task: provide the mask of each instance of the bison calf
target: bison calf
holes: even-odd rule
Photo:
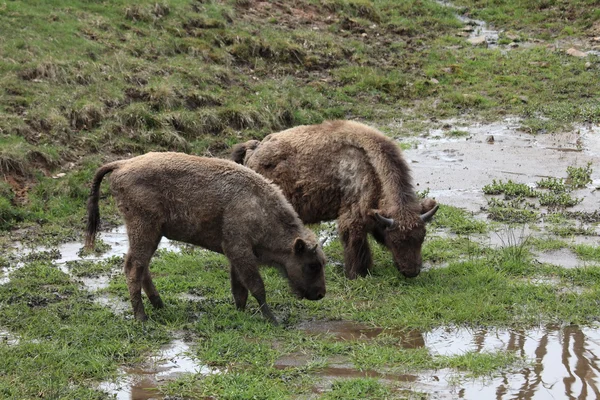
[[[266,136],[262,142],[252,140],[234,147],[232,157],[236,162],[242,163],[270,179],[279,186],[295,208],[303,222],[310,223],[337,219],[340,236],[344,246],[345,272],[349,278],[366,275],[372,263],[367,237],[368,233],[391,250],[397,269],[409,278],[419,274],[422,264],[421,249],[425,236],[425,224],[439,208],[434,200],[428,199],[419,202],[413,188],[409,168],[397,145],[378,131],[363,124],[350,121],[331,121],[318,125],[300,126]]]
[[[135,318],[142,321],[147,319],[142,302],[141,287],[155,308],[163,307],[163,302],[153,283],[149,270],[149,263],[162,237],[193,244],[225,255],[230,263],[230,274],[233,297],[238,310],[245,308],[249,291],[256,299],[264,316],[276,323],[275,318],[267,305],[264,284],[258,270],[259,263],[279,266],[287,278],[292,290],[298,297],[313,300],[321,299],[325,294],[324,270],[325,258],[313,232],[305,227],[279,189],[254,171],[227,160],[212,159],[176,153],[150,153],[130,159],[113,162],[100,167],[95,174],[87,207],[88,213],[86,247],[93,247],[99,223],[99,195],[101,181],[106,174],[111,172],[111,191],[125,220],[129,242],[124,269]]]

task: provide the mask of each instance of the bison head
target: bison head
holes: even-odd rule
[[[324,253],[318,243],[298,237],[294,242],[290,258],[285,265],[285,271],[291,287],[295,294],[300,298],[305,298],[311,300],[319,300],[324,297],[326,290],[325,286],[324,267],[326,261]]]
[[[422,207],[420,216],[407,217],[405,214],[395,213],[389,213],[394,215],[386,215],[386,213],[378,210],[373,210],[372,214],[375,224],[373,234],[376,240],[384,245],[391,251],[396,268],[406,277],[416,277],[420,272],[422,265],[421,247],[424,241],[426,232],[425,225],[433,216],[437,211],[439,207],[436,202],[430,199],[426,199],[421,203]]]

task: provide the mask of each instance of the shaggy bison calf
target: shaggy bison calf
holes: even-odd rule
[[[434,200],[426,199],[420,202],[414,192],[409,168],[398,146],[391,140],[378,131],[363,124],[350,121],[331,121],[318,125],[300,126],[266,136],[262,142],[254,140],[234,146],[232,159],[249,167],[275,182],[295,208],[303,222],[312,223],[336,219],[344,250],[346,276],[350,278],[366,275],[372,263],[367,237],[369,232],[390,250],[398,270],[408,277],[419,275],[422,263],[421,249],[426,233],[425,224],[434,215],[438,208]]]
[[[113,162],[100,167],[95,174],[87,207],[88,213],[86,247],[93,247],[100,217],[98,204],[101,181],[106,174],[111,172],[111,191],[125,220],[129,242],[124,268],[135,318],[142,321],[147,319],[141,298],[141,287],[155,308],[163,307],[163,302],[153,283],[149,270],[149,263],[162,237],[193,244],[225,255],[230,263],[230,276],[233,296],[237,309],[245,309],[249,291],[257,299],[263,316],[276,323],[276,319],[267,305],[264,284],[258,270],[259,263],[280,266],[290,284],[292,291],[300,298],[319,300],[325,295],[324,267],[325,258],[313,232],[306,228],[278,188],[253,171],[227,160],[212,159],[176,153],[149,153],[131,159]]]

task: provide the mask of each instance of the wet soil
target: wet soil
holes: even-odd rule
[[[600,331],[598,326],[584,328],[576,326],[545,326],[527,330],[519,329],[474,329],[443,327],[426,332],[410,331],[411,347],[426,347],[433,356],[453,356],[473,352],[477,353],[494,352],[513,352],[526,360],[527,364],[499,374],[482,378],[473,378],[459,372],[447,370],[421,371],[416,374],[399,374],[389,371],[359,371],[347,359],[341,358],[327,360],[327,366],[318,372],[322,380],[316,387],[316,391],[326,390],[333,380],[360,377],[371,377],[386,381],[402,382],[407,389],[427,393],[432,399],[533,399],[564,398],[595,399],[599,397],[600,361]],[[308,324],[302,324],[297,328],[309,333],[320,335],[327,331],[338,339],[367,340],[387,331],[381,328],[368,328],[360,324],[347,321],[315,321]],[[289,355],[278,360],[275,365],[282,369],[306,365],[310,360],[306,355]],[[406,340],[400,340],[398,345],[405,347]]]
[[[186,373],[197,374],[208,374],[217,373],[218,371],[202,365],[189,355],[190,351],[189,345],[181,339],[176,339],[162,348],[158,353],[149,357],[143,366],[121,368],[120,377],[114,382],[105,382],[99,385],[99,389],[105,391],[119,400],[138,400],[161,399],[164,398],[157,389],[160,382],[173,379]]]
[[[434,130],[416,140],[416,148],[403,152],[410,162],[414,180],[418,190],[430,189],[430,195],[443,203],[463,208],[478,214],[487,203],[482,191],[483,186],[491,183],[493,179],[506,181],[510,179],[518,183],[533,185],[542,178],[553,177],[566,177],[566,170],[568,166],[584,167],[590,161],[593,166],[600,165],[600,127],[581,127],[572,132],[532,135],[519,130],[521,126],[518,119],[508,118],[500,122],[489,124],[475,124],[464,126],[451,120],[446,123],[446,129]],[[594,212],[600,200],[600,191],[594,190],[600,183],[600,171],[595,169],[592,175],[593,183],[586,189],[574,192],[573,196],[584,197],[584,201],[571,209],[583,211]],[[446,133],[452,130],[460,130],[469,134],[456,138],[449,138]]]
[[[303,322],[296,328],[310,334],[328,335],[337,340],[345,340],[349,341],[356,340],[366,340],[375,338],[381,335],[388,335],[398,339],[398,345],[404,348],[409,349],[419,348],[424,346],[423,338],[421,332],[414,330],[392,330],[379,327],[369,327],[356,322],[339,320],[337,321],[311,321]]]
[[[551,49],[565,51],[572,48],[581,51],[587,55],[600,55],[600,50],[596,42],[592,37],[597,35],[590,31],[590,38],[566,38],[556,39],[550,42],[546,42],[538,39],[527,40],[523,40],[528,34],[522,35],[516,34],[511,32],[507,34],[501,29],[497,30],[485,21],[474,19],[462,14],[460,8],[456,7],[451,1],[441,0],[437,0],[438,3],[444,6],[455,10],[455,16],[465,25],[457,35],[464,37],[466,41],[476,45],[484,45],[489,48],[499,48],[504,52],[508,51],[515,48],[530,48],[538,46],[544,46]],[[499,45],[499,40],[502,34],[505,38],[513,41],[503,45]]]
[[[106,246],[106,251],[96,254],[83,255],[81,252],[83,248],[83,243],[79,242],[70,242],[64,243],[54,248],[48,248],[43,246],[34,248],[26,247],[19,243],[15,243],[15,253],[20,259],[25,260],[41,257],[45,259],[51,259],[55,265],[68,275],[71,275],[70,270],[67,263],[75,261],[98,261],[105,260],[114,256],[123,256],[127,253],[128,247],[128,240],[125,226],[124,225],[107,232],[101,232],[98,236]],[[96,276],[94,277],[73,277],[81,283],[87,291],[95,292],[108,286],[109,276]],[[0,275],[0,284],[7,283],[10,279],[10,273],[24,264],[21,262],[10,266],[4,269]],[[162,249],[170,251],[179,251],[180,247],[177,242],[173,242],[163,237],[157,249]]]

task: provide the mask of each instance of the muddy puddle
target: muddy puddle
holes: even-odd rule
[[[447,369],[435,371],[422,371],[412,374],[399,374],[388,371],[361,371],[353,367],[348,358],[338,357],[327,360],[326,365],[315,372],[324,380],[316,389],[323,390],[334,380],[361,377],[370,377],[385,381],[400,383],[408,389],[425,393],[432,399],[543,399],[562,398],[595,399],[600,397],[600,326],[589,327],[567,326],[548,326],[525,330],[521,329],[497,329],[438,328],[427,332],[412,331],[402,332],[373,328],[347,321],[315,321],[297,327],[310,334],[320,335],[327,333],[337,340],[366,340],[374,338],[381,334],[389,334],[398,339],[398,346],[404,348],[426,348],[433,357],[456,356],[471,352],[480,353],[511,352],[524,359],[524,366],[518,366],[509,371],[481,378],[473,378],[463,373]],[[288,355],[278,360],[275,365],[282,369],[306,365],[310,360],[306,355]]]
[[[194,358],[190,357],[190,348],[182,339],[177,339],[163,347],[160,351],[148,358],[144,365],[134,368],[121,368],[119,378],[113,382],[105,382],[99,385],[99,389],[106,392],[118,400],[139,400],[160,399],[164,398],[157,389],[161,382],[174,379],[184,374],[209,374],[218,373],[219,371],[200,364]]]
[[[9,345],[17,345],[19,342],[19,338],[14,335],[10,332],[1,328],[0,329],[0,343],[6,344]]]
[[[76,261],[99,261],[108,259],[115,256],[123,256],[127,253],[128,247],[128,240],[125,226],[123,225],[109,231],[99,233],[98,237],[106,246],[107,250],[100,254],[94,254],[84,255],[81,253],[83,246],[83,242],[69,242],[50,248],[42,246],[33,248],[24,246],[19,243],[15,243],[14,253],[22,260],[25,260],[29,257],[35,257],[36,254],[42,254],[53,260],[53,263],[65,273],[71,276],[68,263]],[[94,292],[108,286],[109,277],[105,276],[99,276],[97,277],[74,277],[74,279],[80,282],[85,289]],[[181,247],[179,243],[163,238],[158,246],[158,250],[179,251]],[[10,273],[24,265],[22,261],[4,269],[0,277],[0,284],[6,284],[10,279]]]
[[[519,131],[520,123],[518,119],[508,118],[500,122],[489,124],[473,124],[465,126],[449,121],[445,130],[433,130],[427,135],[416,139],[416,147],[403,151],[411,164],[413,178],[418,190],[430,189],[429,194],[443,203],[463,208],[476,213],[481,212],[481,207],[487,206],[487,201],[482,191],[483,187],[494,180],[512,181],[533,186],[540,179],[550,177],[566,178],[567,166],[585,167],[589,161],[593,166],[600,165],[600,127],[581,127],[573,132],[533,135]],[[600,191],[594,189],[600,181],[600,171],[595,167],[592,174],[593,183],[585,189],[574,192],[574,196],[584,198],[583,202],[569,210],[594,212],[600,200]],[[465,132],[464,136],[448,138],[447,133],[453,130]]]
[[[445,7],[452,9],[457,19],[462,22],[464,26],[458,35],[465,38],[468,43],[479,46],[484,45],[489,48],[499,48],[503,53],[515,48],[532,48],[538,46],[544,46],[555,50],[559,49],[564,51],[568,49],[574,49],[580,51],[585,55],[590,56],[600,56],[600,49],[589,40],[578,38],[564,38],[556,39],[551,42],[546,42],[542,40],[534,38],[529,40],[522,40],[529,36],[528,34],[522,35],[512,32],[505,32],[502,30],[497,30],[485,21],[471,18],[463,13],[468,9],[462,9],[453,4],[453,2],[444,0],[437,0],[437,3]],[[499,42],[501,36],[511,42],[500,46]]]

